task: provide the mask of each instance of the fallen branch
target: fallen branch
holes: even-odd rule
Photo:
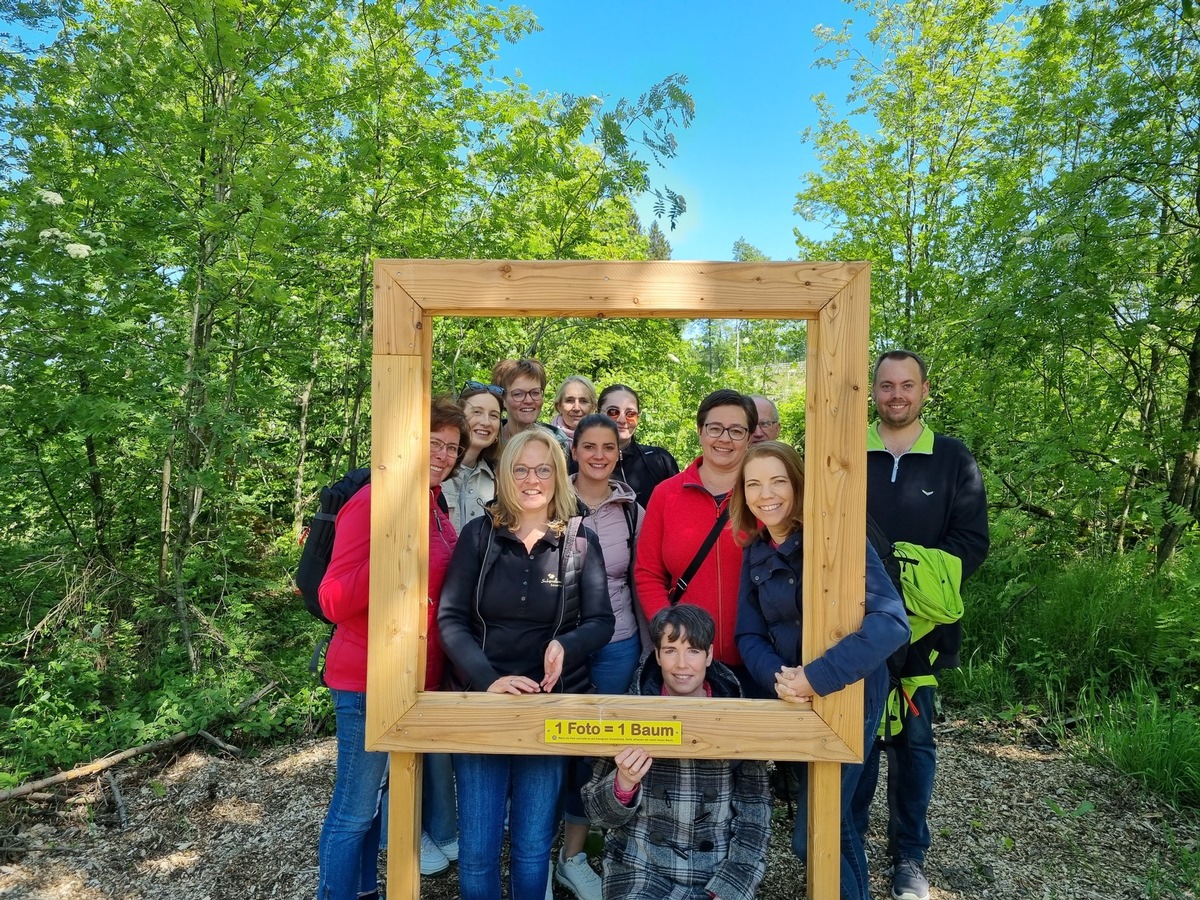
[[[183,731],[165,739],[153,742],[123,751],[117,754],[38,781],[32,782],[0,793],[0,802],[28,795],[49,786],[85,777],[108,769],[126,760],[145,753],[153,752],[177,745],[191,736],[189,732]]]
[[[112,775],[111,771],[106,771],[105,776],[107,783],[116,803],[121,830],[126,828],[128,824],[128,817],[126,808],[123,797],[116,781]]]
[[[257,703],[264,697],[275,689],[278,685],[278,681],[273,681],[268,684],[242,702],[235,710],[234,715],[238,715],[245,711]]]
[[[234,756],[240,756],[242,752],[238,747],[229,744],[222,741],[203,729],[197,732],[198,736],[206,740],[228,753]]]
[[[138,746],[56,775],[0,792],[0,802],[31,795],[46,787],[89,776],[106,770],[122,762],[139,755],[154,752],[174,746],[193,736],[193,732],[183,731],[168,738]],[[254,705],[278,686],[278,681],[272,681],[239,704],[233,715],[238,715]],[[205,732],[199,732],[207,739],[230,752],[241,753],[237,749],[221,742]]]

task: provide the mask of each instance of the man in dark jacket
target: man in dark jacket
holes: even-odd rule
[[[757,761],[654,759],[641,747],[627,747],[612,760],[597,760],[593,778],[583,789],[584,805],[593,823],[609,829],[605,842],[603,892],[605,900],[708,900],[752,900],[765,873],[770,824],[771,801],[765,763]],[[682,603],[659,611],[649,624],[656,653],[642,663],[630,693],[684,698],[741,697],[739,682],[727,667],[713,660],[715,625],[711,616],[699,607]]]
[[[983,563],[989,544],[985,490],[977,463],[962,441],[932,431],[919,417],[930,392],[926,365],[918,355],[905,349],[882,353],[875,366],[872,395],[879,418],[867,431],[867,511],[891,541],[906,541],[958,558],[963,581]],[[909,647],[902,676],[912,695],[901,706],[908,711],[900,732],[888,741],[888,845],[893,862],[892,897],[896,900],[927,900],[930,891],[924,871],[925,854],[931,844],[927,816],[934,781],[936,750],[932,728],[937,670],[959,666],[960,623],[940,624]],[[879,741],[868,755],[859,791],[873,796],[878,776]]]

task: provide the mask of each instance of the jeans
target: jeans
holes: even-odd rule
[[[589,657],[590,676],[598,694],[627,694],[641,657],[640,635],[635,634],[628,638],[607,644]],[[588,824],[589,820],[584,812],[581,794],[582,787],[590,779],[592,772],[592,759],[588,757],[573,757],[568,759],[566,780],[563,799],[564,817],[566,821],[575,824]]]
[[[840,900],[870,900],[869,872],[865,849],[865,825],[861,830],[858,823],[866,821],[866,811],[858,808],[863,796],[858,789],[864,775],[866,759],[863,764],[842,763],[841,767],[840,818]],[[807,859],[807,838],[808,764],[799,762],[800,791],[792,840],[793,851],[802,861]],[[869,748],[880,723],[883,709],[867,709],[864,714],[864,748]],[[869,808],[870,795],[865,801]]]
[[[597,692],[601,694],[627,694],[640,659],[641,651],[640,637],[637,633],[628,638],[608,644],[593,653],[589,658],[590,676]]]
[[[365,751],[365,693],[331,689],[335,712],[337,732],[337,756],[336,781],[328,812],[320,835],[318,900],[355,900],[360,893],[369,893],[377,889],[378,856],[381,830],[380,791],[387,770],[388,753]]]
[[[455,840],[457,833],[457,814],[456,795],[452,755],[444,753],[423,755],[422,806],[422,830],[438,843],[447,844]]]
[[[564,778],[565,760],[560,757],[455,754],[453,761],[459,796],[459,850],[458,871],[461,900],[501,900],[500,859],[503,840],[506,803],[509,808],[511,900],[544,900],[550,869],[550,851],[557,827],[558,800]]]
[[[453,768],[450,754],[424,754],[422,770],[422,800],[421,804],[422,830],[440,844],[447,844],[455,840],[457,835],[457,814]],[[381,802],[381,831],[380,850],[386,850],[388,846],[389,825],[388,810],[389,795],[385,788]]]
[[[891,858],[908,858],[924,864],[925,855],[931,843],[927,814],[932,795],[936,765],[936,747],[932,728],[935,709],[935,686],[919,686],[910,697],[919,714],[914,716],[910,710],[904,719],[903,730],[885,746],[888,759],[888,853]],[[874,795],[878,779],[879,757],[883,741],[875,740],[865,761],[865,773],[859,788],[858,816],[861,833],[865,833],[868,821],[870,800]]]

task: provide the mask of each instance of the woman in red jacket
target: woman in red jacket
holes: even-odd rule
[[[743,550],[726,522],[729,498],[740,472],[751,434],[757,426],[757,409],[752,399],[734,390],[725,389],[712,392],[700,403],[696,419],[702,453],[683,472],[660,483],[652,492],[636,548],[635,581],[637,598],[648,620],[663,608],[681,601],[703,607],[715,621],[714,658],[734,670],[746,696],[763,696],[742,665],[734,636]],[[716,539],[705,552],[706,539],[715,531]]]
[[[348,500],[336,517],[333,554],[319,593],[322,610],[337,625],[327,653],[324,679],[334,699],[338,747],[336,784],[320,838],[318,900],[359,900],[377,897],[377,862],[381,830],[380,791],[386,775],[388,754],[364,750],[365,730],[370,541],[370,488],[369,484]],[[429,582],[429,617],[425,690],[438,689],[445,660],[436,630],[437,602],[457,537],[441,497],[441,482],[453,473],[470,438],[466,418],[455,402],[446,398],[435,398],[431,411],[429,494],[430,527]],[[424,875],[445,869],[457,852],[453,782],[444,777],[450,765],[439,766],[433,755],[426,755],[421,870]]]

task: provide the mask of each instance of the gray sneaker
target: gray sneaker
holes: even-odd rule
[[[929,885],[921,863],[911,858],[898,858],[895,863],[892,878],[892,887],[891,894],[894,900],[929,900]]]

